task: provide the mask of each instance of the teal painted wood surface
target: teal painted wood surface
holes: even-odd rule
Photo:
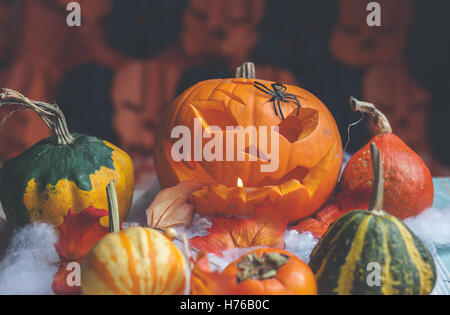
[[[433,178],[434,183],[435,197],[433,207],[440,209],[443,211],[450,211],[450,178]],[[438,249],[438,254],[444,263],[448,270],[450,270],[450,247]],[[450,228],[450,227],[442,227],[445,228]]]

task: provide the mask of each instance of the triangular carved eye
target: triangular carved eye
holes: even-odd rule
[[[226,108],[222,101],[210,100],[202,100],[190,105],[190,106],[194,113],[194,118],[201,118],[205,127],[208,126],[219,126],[222,130],[226,130],[226,126],[237,126],[237,122],[230,112]]]
[[[307,137],[315,130],[318,124],[319,114],[317,110],[309,108],[301,108],[298,116],[294,112],[288,117],[279,124],[279,131],[280,135],[287,139],[289,142],[294,143]]]

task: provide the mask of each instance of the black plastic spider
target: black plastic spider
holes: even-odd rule
[[[285,103],[289,102],[290,100],[294,100],[297,104],[297,116],[299,116],[299,112],[301,107],[301,105],[298,99],[295,95],[289,93],[285,93],[287,89],[286,86],[281,83],[275,83],[271,84],[272,90],[263,84],[259,82],[255,82],[254,87],[263,92],[272,96],[272,99],[269,101],[273,101],[273,104],[276,115],[278,116],[278,111],[284,121],[285,119],[281,107],[281,100]],[[276,109],[278,105],[278,110]]]

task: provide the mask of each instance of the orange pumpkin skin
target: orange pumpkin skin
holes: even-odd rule
[[[367,208],[369,204],[373,181],[373,174],[370,150],[370,143],[375,142],[381,153],[383,166],[384,186],[384,203],[383,208],[387,212],[401,219],[415,216],[433,205],[434,191],[431,173],[421,158],[398,137],[391,133],[387,133],[376,136],[350,159],[342,175],[336,200],[341,210],[348,211]]]
[[[289,256],[289,261],[279,269],[274,277],[262,280],[252,279],[243,281],[234,285],[231,289],[230,295],[317,295],[317,286],[314,274],[307,264],[300,260],[292,253],[279,249],[274,249],[262,248],[253,251],[245,255],[226,267],[222,274],[228,276],[237,276],[239,269],[237,265],[244,257],[256,253],[260,258],[265,253],[277,253]]]
[[[269,87],[275,82],[243,78],[227,79],[211,80],[200,82],[183,93],[169,106],[157,137],[156,148],[154,157],[158,178],[162,187],[174,186],[181,181],[193,179],[208,184],[203,190],[193,194],[192,199],[199,213],[209,215],[219,214],[249,216],[253,216],[255,207],[267,198],[279,209],[281,215],[291,223],[312,214],[324,204],[334,189],[339,175],[342,162],[342,144],[336,123],[328,110],[314,95],[296,86],[286,85],[287,92],[297,96],[302,106],[298,118],[296,102],[281,103],[285,120],[275,113],[270,96],[256,89],[254,83],[259,82]],[[179,139],[171,139],[172,129],[176,126],[188,126],[193,136],[193,125],[195,117],[203,117],[203,124],[219,126],[223,130],[228,126],[256,127],[263,126],[280,128],[279,145],[279,168],[273,173],[260,172],[260,166],[266,162],[260,160],[253,162],[246,157],[246,161],[224,161],[175,162],[172,158],[171,153],[172,144]],[[251,195],[245,197],[228,194],[222,191],[236,187],[238,176],[242,179],[245,187],[252,190]],[[204,139],[203,147],[210,139]],[[227,149],[224,144],[224,156]],[[235,153],[237,145],[235,140]]]
[[[109,233],[97,243],[83,261],[81,272],[81,282],[83,294],[88,295],[179,295],[184,294],[186,283],[186,263],[183,255],[177,247],[170,240],[160,233],[152,229],[139,227],[132,227],[116,233]]]

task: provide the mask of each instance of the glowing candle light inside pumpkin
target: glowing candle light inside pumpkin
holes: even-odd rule
[[[243,187],[243,182],[241,178],[239,177],[238,176],[237,183],[237,187],[243,188],[244,186]]]

